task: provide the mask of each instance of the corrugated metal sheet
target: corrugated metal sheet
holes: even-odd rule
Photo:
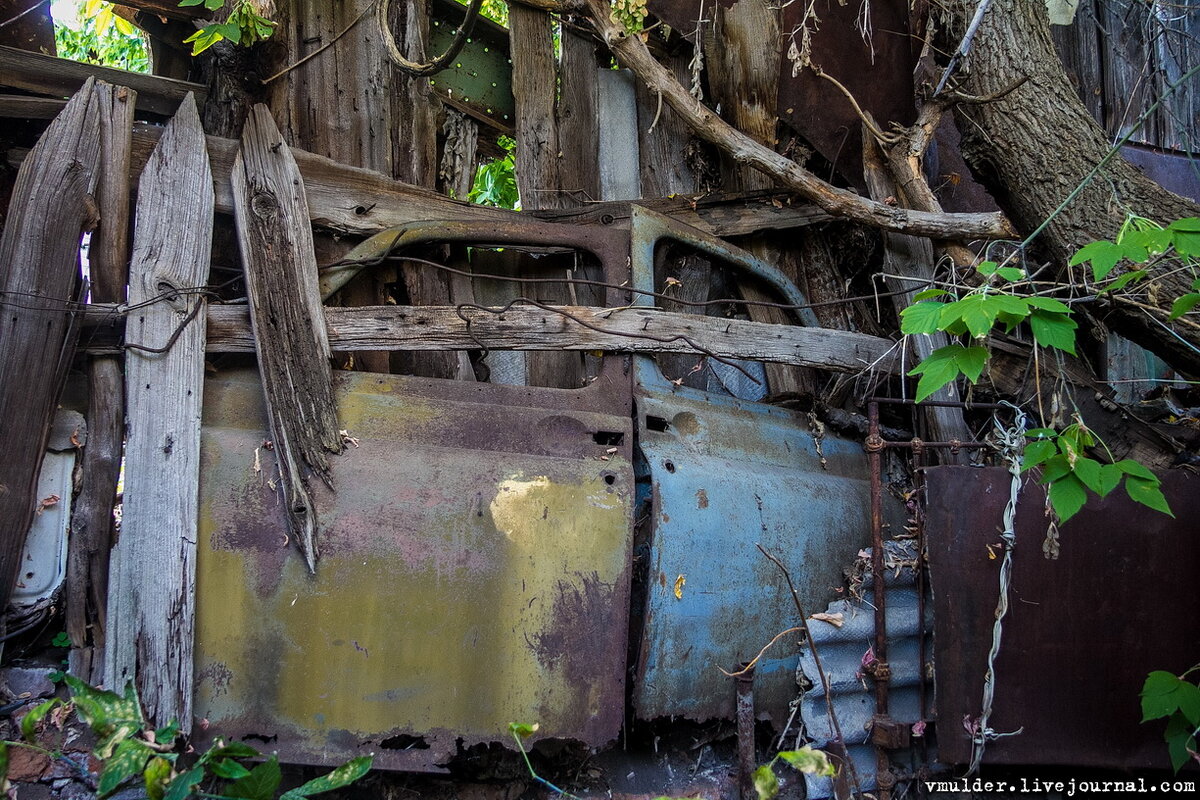
[[[1196,663],[1196,644],[1200,639],[1200,594],[1195,590],[1200,551],[1196,520],[1200,518],[1200,493],[1195,474],[1174,470],[1164,477],[1163,489],[1177,518],[1173,519],[1133,503],[1119,489],[1100,502],[1094,498],[1060,530],[1060,558],[1049,561],[1042,553],[1047,531],[1042,488],[1029,480],[1018,504],[1011,599],[996,667],[997,681],[991,727],[1003,733],[1024,727],[1024,733],[988,743],[983,763],[1118,768],[1169,767],[1160,723],[1141,724],[1139,696],[1146,675],[1154,669],[1181,672]],[[988,545],[995,547],[1010,480],[1005,470],[941,466],[928,472],[927,536],[935,616],[935,645],[940,754],[945,762],[968,763],[971,743],[962,721],[979,717],[984,673],[998,593],[999,559],[990,559]]]
[[[873,608],[867,601],[849,598],[831,603],[825,613],[842,615],[844,623],[841,627],[817,620],[808,622],[814,643],[829,683],[833,710],[864,791],[877,787],[875,747],[870,744],[870,723],[875,713],[874,683],[863,674],[864,661],[872,650],[875,629]],[[916,558],[915,540],[893,540],[885,542],[885,564],[890,568],[886,580],[886,619],[888,635],[888,659],[892,672],[888,699],[890,715],[897,721],[911,725],[922,719],[919,684],[924,673],[920,657],[918,598],[912,564]],[[836,736],[812,647],[802,646],[798,674],[801,683],[812,687],[801,696],[800,717],[806,734],[816,747],[827,747]],[[833,797],[833,781],[806,775],[808,798]],[[866,597],[873,582],[868,570],[862,589]],[[926,606],[927,630],[931,630],[931,606]],[[870,569],[870,549],[860,557]]]
[[[509,722],[539,722],[541,735],[604,744],[616,736],[623,718],[633,477],[628,395],[608,385],[600,392],[494,386],[360,373],[339,373],[339,420],[360,443],[334,462],[337,496],[319,491],[322,558],[313,576],[286,537],[285,516],[273,489],[274,457],[261,447],[267,434],[257,374],[245,371],[208,380],[205,389],[197,598],[197,715],[207,719],[206,736],[261,739],[285,761],[327,764],[372,751],[379,767],[436,771],[473,743],[507,739]],[[616,405],[614,413],[577,410],[607,400]]]

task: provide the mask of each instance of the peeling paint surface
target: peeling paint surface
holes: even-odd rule
[[[197,580],[197,716],[208,719],[207,736],[249,737],[287,761],[328,764],[373,751],[379,767],[437,771],[463,747],[507,738],[509,722],[539,722],[539,737],[572,738],[597,746],[615,738],[623,715],[633,474],[630,464],[631,423],[627,417],[545,406],[571,404],[564,391],[489,386],[488,403],[472,402],[430,380],[358,373],[340,375],[339,420],[361,444],[334,460],[336,496],[316,484],[321,556],[315,576],[308,573],[294,543],[286,540],[285,514],[269,484],[275,468],[273,454],[259,450],[262,473],[254,473],[255,451],[267,437],[257,374],[246,371],[208,381],[202,456],[200,549]],[[563,439],[562,426],[544,425],[548,417],[573,419],[576,436]],[[499,389],[522,405],[495,404]],[[621,434],[623,445],[611,454],[612,433]]]

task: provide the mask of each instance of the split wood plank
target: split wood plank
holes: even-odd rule
[[[114,514],[125,430],[123,367],[118,357],[94,357],[89,366],[88,441],[83,451],[81,481],[73,509],[66,581],[66,627],[72,643],[74,664],[88,665],[87,673],[75,672],[95,685],[102,683],[104,640],[110,550],[114,525]],[[120,302],[125,299],[129,258],[130,185],[128,176],[136,94],[132,89],[101,83],[95,85],[100,112],[101,163],[96,198],[101,220],[92,236],[89,251],[92,298],[100,302]]]
[[[0,608],[7,607],[21,559],[26,534],[35,513],[37,480],[53,414],[76,345],[71,302],[79,277],[79,248],[82,232],[95,224],[94,192],[100,151],[98,102],[93,81],[89,80],[45,131],[20,168],[13,190],[9,214],[0,242],[0,334],[0,421],[0,524]]]
[[[202,103],[208,89],[205,85],[107,67],[103,67],[8,47],[0,46],[0,84],[44,95],[66,97],[76,92],[90,77],[136,90],[139,109],[163,115],[173,114],[187,93],[194,93]]]
[[[105,676],[110,688],[120,691],[132,680],[150,717],[159,725],[176,718],[186,733],[192,717],[195,570],[205,329],[192,321],[205,310],[205,296],[190,289],[206,284],[210,263],[213,208],[212,182],[202,129],[194,97],[183,100],[150,160],[139,187],[128,300],[133,304],[162,299],[137,309],[127,320],[126,400],[129,416],[121,535],[111,553]],[[176,336],[166,353],[152,352],[131,347],[161,348]]]
[[[327,454],[343,451],[332,388],[331,351],[325,328],[307,202],[302,177],[266,105],[255,105],[247,119],[232,175],[235,216],[251,311],[257,356],[288,514],[310,570],[315,570],[317,521],[315,505],[307,487],[305,470],[310,470],[333,488]]]
[[[533,306],[514,306],[499,314],[478,308],[452,307],[386,306],[324,309],[331,346],[338,351],[377,350],[468,350],[475,349],[535,351],[556,350],[644,353],[702,353],[689,341],[722,358],[758,360],[852,373],[870,369],[886,374],[898,374],[899,349],[889,340],[855,332],[690,315],[637,307],[617,309],[573,306],[554,307],[549,311]],[[248,309],[243,306],[212,306],[208,314],[208,345],[210,352],[255,352],[255,340]]]

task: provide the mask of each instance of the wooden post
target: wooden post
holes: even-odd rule
[[[124,377],[120,358],[110,356],[94,357],[89,366],[88,442],[83,452],[82,477],[71,522],[66,590],[66,627],[72,643],[72,672],[94,684],[102,683],[103,656],[94,659],[94,652],[103,653],[110,549],[114,524],[113,511],[116,498],[124,436]],[[130,89],[101,83],[95,87],[99,102],[102,163],[97,194],[100,224],[90,240],[89,257],[93,302],[124,302],[129,256],[129,235],[131,142],[136,93]]]
[[[0,362],[0,464],[0,610],[8,605],[29,525],[35,512],[37,479],[51,421],[61,387],[74,353],[72,301],[79,278],[78,262],[81,232],[95,224],[94,190],[100,150],[98,104],[93,80],[89,80],[55,119],[22,164],[13,191],[10,211],[0,242]]]
[[[326,330],[304,184],[296,164],[266,106],[256,104],[247,120],[232,176],[235,215],[252,316],[258,361],[268,409],[272,436],[289,516],[310,570],[314,570],[318,553],[316,509],[305,482],[305,470],[311,470],[333,488],[327,454],[343,451],[332,388],[331,353]]]
[[[198,508],[199,454],[205,339],[203,286],[209,272],[214,196],[205,140],[193,95],[187,96],[168,126],[142,175],[139,187],[129,290],[130,304],[149,303],[129,314],[126,331],[128,428],[122,530],[112,553],[105,672],[108,687],[118,691],[134,680],[147,713],[159,725],[177,718],[184,732],[190,731],[192,706],[195,566]]]

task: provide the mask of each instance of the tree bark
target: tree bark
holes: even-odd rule
[[[1055,214],[1037,240],[1057,260],[1064,263],[1077,249],[1094,240],[1114,238],[1129,211],[1165,223],[1179,218],[1200,216],[1200,205],[1165,190],[1120,157],[1114,157],[1070,204],[1055,215],[1056,209],[1110,150],[1110,141],[1077,96],[1054,49],[1045,4],[1023,0],[994,0],[981,24],[959,77],[962,91],[982,98],[1002,92],[1026,78],[1026,82],[995,102],[963,104],[956,109],[963,133],[962,152],[978,179],[990,189],[1010,219],[1027,233]],[[1191,273],[1178,273],[1147,281],[1135,305],[1119,300],[1110,301],[1102,318],[1109,327],[1161,356],[1176,369],[1191,375],[1200,374],[1200,326],[1186,317],[1173,323],[1167,320],[1171,303],[1190,290]],[[975,1],[955,0],[948,33],[955,48],[975,10]]]

